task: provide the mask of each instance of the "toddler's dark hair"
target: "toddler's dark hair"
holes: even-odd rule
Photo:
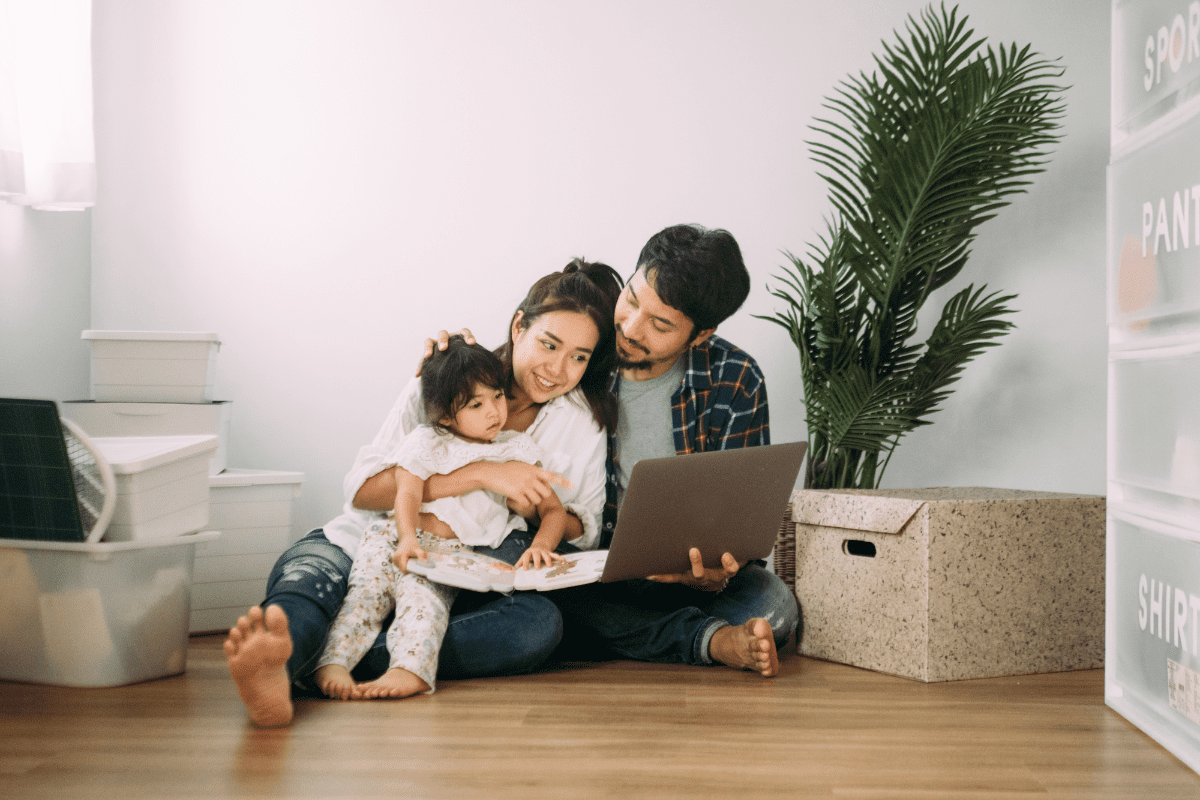
[[[452,419],[472,398],[477,383],[498,390],[505,389],[505,368],[500,358],[479,344],[468,344],[460,334],[449,336],[447,348],[443,351],[437,349],[423,362],[421,371],[422,399],[430,424],[441,431],[446,429],[441,420],[448,417]]]

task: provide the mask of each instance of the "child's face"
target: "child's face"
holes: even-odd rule
[[[507,403],[504,391],[476,383],[471,399],[456,413],[453,419],[448,417],[441,420],[441,424],[463,439],[476,442],[491,442],[499,434],[507,419]]]

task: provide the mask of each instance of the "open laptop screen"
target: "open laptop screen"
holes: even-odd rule
[[[807,443],[797,442],[642,460],[635,464],[618,517],[601,581],[607,582],[689,570],[688,548],[699,547],[706,567],[718,567],[722,553],[729,552],[740,561],[767,557],[773,548],[785,510],[800,473]]]

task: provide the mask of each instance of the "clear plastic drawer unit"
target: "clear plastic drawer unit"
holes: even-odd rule
[[[1123,136],[1137,131],[1189,101],[1200,89],[1200,0],[1123,0],[1113,5],[1112,120],[1114,143]]]
[[[1169,348],[1116,352],[1109,356],[1109,499],[1121,503],[1132,503],[1151,510],[1160,517],[1200,529],[1200,416],[1197,412],[1196,400],[1200,395],[1200,344],[1200,340],[1190,344]]]
[[[1200,138],[1200,116],[1192,117],[1161,138],[1122,157],[1109,167],[1108,282],[1108,321],[1112,329],[1112,344],[1119,346],[1147,346],[1160,339],[1200,334],[1200,149],[1194,145]]]
[[[1193,769],[1200,770],[1200,546],[1195,533],[1120,509],[1109,503],[1105,688],[1105,702]]]

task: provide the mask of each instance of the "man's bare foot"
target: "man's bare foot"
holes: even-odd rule
[[[269,606],[264,613],[260,607],[252,607],[246,616],[241,617],[224,644],[231,674],[252,721],[261,727],[277,727],[289,724],[293,714],[289,680],[286,670],[286,663],[292,652],[292,643],[288,630],[286,613],[277,606]]]
[[[714,660],[731,667],[757,671],[765,677],[775,676],[779,669],[778,657],[770,624],[764,618],[754,618],[739,626],[729,625],[718,629],[712,636],[709,646],[710,655]]]
[[[430,689],[429,684],[415,674],[399,667],[395,667],[390,669],[379,678],[375,680],[359,684],[357,697],[364,699],[397,698],[402,698],[425,692]]]
[[[329,664],[319,667],[315,672],[315,681],[323,693],[330,698],[345,700],[351,699],[357,694],[356,689],[357,685],[350,673],[344,666],[337,664]]]

